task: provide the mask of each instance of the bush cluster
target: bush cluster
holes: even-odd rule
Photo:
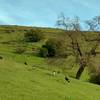
[[[28,42],[37,42],[41,40],[42,38],[43,40],[43,32],[39,29],[32,29],[28,31],[26,31],[26,33],[24,35],[25,41]]]
[[[40,48],[40,52],[39,53],[41,57],[50,57],[63,56],[68,55],[64,52],[66,51],[66,46],[64,42],[64,41],[59,38],[50,38],[52,39],[48,39],[44,45]]]

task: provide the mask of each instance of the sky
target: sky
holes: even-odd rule
[[[100,15],[100,0],[0,0],[0,25],[14,25],[31,26],[48,27],[55,27],[56,19],[57,21],[57,16],[62,12],[66,15],[64,16],[72,17],[77,15],[78,16],[79,16],[82,21],[86,20],[87,19],[91,19],[92,17]]]

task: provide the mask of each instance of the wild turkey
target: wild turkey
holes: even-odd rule
[[[70,81],[68,77],[66,76],[65,75],[65,79],[69,84],[70,82]]]
[[[25,65],[28,65],[27,62],[24,62]]]
[[[0,55],[0,59],[3,59],[2,55],[1,57]]]

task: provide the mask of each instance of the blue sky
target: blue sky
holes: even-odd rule
[[[54,27],[55,24],[57,19],[57,15],[61,14],[60,13],[60,12],[64,12],[65,15],[69,17],[75,16],[77,15],[79,16],[81,20],[85,20],[93,17],[94,16],[100,15],[100,0],[0,0],[0,24],[20,25],[36,26],[49,27]]]

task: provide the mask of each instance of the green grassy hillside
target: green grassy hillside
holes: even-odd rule
[[[87,68],[82,75],[81,80],[77,80],[71,77],[75,77],[76,72],[78,67],[74,67],[70,69],[69,66],[71,66],[71,57],[70,57],[63,61],[63,65],[62,62],[59,65],[51,63],[53,64],[48,63],[47,59],[42,58],[35,55],[37,48],[41,47],[41,46],[44,42],[43,40],[39,42],[35,43],[27,43],[22,41],[23,35],[25,31],[31,29],[31,27],[10,26],[0,26],[0,54],[3,58],[4,59],[0,59],[0,100],[100,100],[100,86],[98,85],[92,84],[85,80],[89,78]],[[45,39],[52,37],[57,36],[62,30],[46,28],[42,28],[45,34]],[[15,50],[18,46],[24,47],[26,48],[26,52],[22,54],[17,54],[16,55]],[[64,73],[62,70],[63,66],[67,66],[68,67],[65,72],[66,73],[67,73],[69,77],[71,82],[69,84],[64,78]],[[53,72],[54,70],[59,71],[61,73],[57,73],[54,77]],[[97,56],[96,60],[98,61],[100,60],[99,58],[100,56]],[[90,33],[94,36],[95,36],[96,33]],[[28,65],[23,64],[25,63],[26,61]],[[87,35],[89,35],[89,32],[87,32]],[[97,51],[99,51],[100,49],[99,47]],[[58,60],[57,64],[60,61]]]

